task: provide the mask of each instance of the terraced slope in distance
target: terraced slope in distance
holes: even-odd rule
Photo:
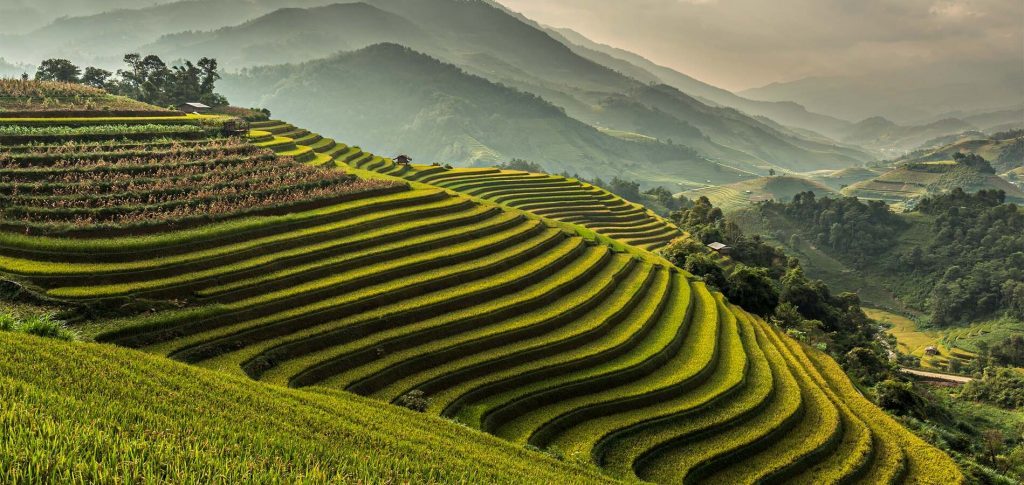
[[[414,165],[398,165],[393,160],[364,153],[357,148],[340,155],[339,160],[352,167],[368,170],[448,189],[539,215],[550,219],[579,225],[627,244],[647,250],[654,250],[666,245],[682,234],[674,225],[641,205],[627,201],[601,188],[569,178],[553,175],[494,169],[447,169],[443,167]],[[275,129],[290,126],[282,124],[270,125],[277,122],[266,122]]]
[[[857,407],[840,376],[819,377],[799,346],[687,274],[634,247],[627,252],[586,238],[562,224],[484,199],[341,164],[354,175],[390,181],[394,189],[306,209],[215,222],[192,228],[167,228],[143,238],[51,236],[0,233],[0,271],[46,296],[79,306],[84,314],[143,298],[148,302],[172,301],[181,307],[110,321],[80,322],[79,329],[101,341],[137,348],[232,375],[286,386],[316,389],[320,394],[354,393],[389,402],[406,403],[572,461],[599,466],[615,478],[716,483],[787,480],[806,483],[875,482],[874,477],[890,477],[894,483],[958,481],[949,457],[934,454],[895,422],[878,419],[869,403]],[[261,125],[274,131],[254,134],[255,143],[274,143],[283,152],[299,149],[296,139],[319,136]],[[350,148],[371,164],[390,163]],[[86,154],[61,154],[72,161]]]
[[[823,184],[803,177],[792,175],[780,175],[755,179],[722,186],[711,187],[686,191],[681,194],[692,200],[705,196],[716,206],[727,212],[737,210],[758,202],[773,200],[787,202],[791,200],[796,194],[807,191],[813,191],[818,197],[835,196],[836,192]]]

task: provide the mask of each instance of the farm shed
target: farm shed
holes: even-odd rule
[[[178,106],[179,111],[186,113],[204,113],[212,109],[211,107],[201,103],[195,102],[191,102],[187,103],[184,103]]]

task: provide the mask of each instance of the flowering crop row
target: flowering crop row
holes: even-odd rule
[[[58,209],[87,209],[136,205],[155,205],[187,199],[222,197],[243,194],[269,192],[313,185],[344,184],[352,178],[341,172],[313,171],[283,171],[274,167],[264,167],[237,177],[230,173],[173,180],[155,180],[136,183],[127,182],[125,187],[135,190],[98,190],[94,192],[82,191],[71,188],[52,195],[41,196],[27,195],[16,195],[2,197],[9,205]]]
[[[0,177],[4,177],[0,181],[13,182],[18,180],[20,174],[28,175],[42,171],[53,172],[47,177],[47,181],[59,181],[58,175],[63,173],[99,171],[108,171],[125,168],[174,169],[183,165],[208,165],[213,166],[219,163],[235,163],[239,161],[261,159],[274,159],[275,155],[271,150],[252,147],[204,150],[193,152],[171,153],[157,155],[149,154],[133,155],[122,157],[115,156],[92,158],[59,159],[44,165],[25,167],[22,163],[0,160]]]
[[[137,172],[57,171],[43,181],[23,180],[8,175],[8,173],[0,172],[0,193],[11,196],[28,195],[78,196],[94,194],[99,195],[120,192],[137,192],[175,186],[188,187],[200,183],[204,184],[219,183],[279,175],[282,170],[273,160],[264,158],[240,159],[238,163],[190,164],[175,166],[154,166],[151,170]]]
[[[81,96],[101,97],[108,94],[103,90],[81,84],[50,81],[41,81],[14,79],[0,79],[0,97],[35,98]]]
[[[135,226],[165,223],[188,219],[217,219],[237,214],[250,214],[277,207],[284,207],[321,201],[327,203],[343,195],[387,188],[395,184],[389,181],[356,180],[345,183],[284,188],[266,193],[238,193],[228,197],[192,198],[159,205],[122,206],[98,210],[38,209],[34,208],[10,207],[2,211],[7,223],[25,224],[46,230],[55,229],[79,229],[95,227],[126,229]]]
[[[202,127],[189,124],[114,124],[110,125],[89,125],[73,127],[63,126],[0,125],[0,136],[42,136],[109,135],[150,134],[166,134],[199,133],[203,131]]]
[[[215,150],[252,150],[257,148],[240,137],[215,138],[193,142],[186,142],[179,140],[173,140],[165,144],[155,143],[140,144],[136,143],[132,144],[114,143],[110,141],[85,143],[81,142],[71,142],[54,145],[45,145],[22,147],[0,147],[0,163],[8,163],[12,161],[33,160],[55,160],[62,159],[66,162],[84,159],[93,159],[100,157],[142,156],[148,154],[164,156],[181,154],[198,153],[208,154]]]

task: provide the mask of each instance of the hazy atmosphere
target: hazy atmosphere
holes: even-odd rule
[[[620,484],[1024,485],[1024,0],[0,0],[0,484],[233,483]]]
[[[767,2],[759,0],[639,0],[615,1],[569,0],[506,0],[501,3],[544,24],[574,29],[594,40],[636,52],[709,83],[735,91],[812,76],[852,75],[912,66],[954,63],[966,60],[1004,62],[1024,72],[1024,2],[1017,0],[798,0]]]

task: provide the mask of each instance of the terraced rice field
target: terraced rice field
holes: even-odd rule
[[[586,239],[543,217],[529,217],[503,205],[584,225],[645,247],[656,247],[675,236],[664,222],[593,187],[558,177],[512,172],[396,167],[390,161],[285,124],[270,122],[256,125],[251,145],[315,165],[366,168],[384,185],[343,200],[183,228],[168,226],[145,237],[47,236],[0,233],[0,271],[47,296],[90,311],[138,299],[175,302],[179,309],[144,313],[112,321],[82,322],[79,328],[99,341],[135,348],[227,374],[283,386],[313,388],[329,396],[343,391],[395,403],[419,390],[426,397],[425,410],[574,463],[593,465],[614,478],[660,482],[711,483],[955,483],[963,480],[950,458],[915,437],[863,398],[832,360],[798,344],[681,270]]]
[[[572,179],[553,175],[494,169],[446,169],[442,167],[411,165],[399,166],[389,159],[366,155],[361,157],[346,157],[346,162],[351,166],[443,188],[536,214],[550,219],[579,225],[638,248],[655,250],[668,244],[682,234],[674,225],[640,205],[629,202],[603,189]]]

